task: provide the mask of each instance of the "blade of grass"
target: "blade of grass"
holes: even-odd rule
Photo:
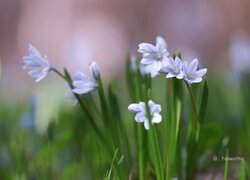
[[[244,159],[242,162],[241,172],[240,176],[240,180],[247,180],[246,166]]]
[[[208,92],[209,94],[208,87],[206,79],[203,84],[203,90],[201,102],[199,113],[199,122],[201,123],[203,122],[206,110],[208,101]]]
[[[225,160],[224,173],[224,180],[227,180],[228,178],[228,171],[229,161],[227,160],[229,155],[229,151],[227,147],[225,155]]]
[[[158,180],[162,180],[164,179],[162,163],[162,159],[160,153],[159,145],[158,143],[158,139],[155,126],[152,126],[152,122],[150,110],[148,103],[148,96],[147,99],[145,102],[147,117],[149,125],[149,136],[150,144],[149,142],[150,147],[148,147],[152,150],[153,158],[153,163],[155,167],[156,175],[156,176]],[[149,93],[147,94],[150,94],[150,89],[149,91],[148,89]]]
[[[139,177],[140,180],[144,180],[145,178],[145,164],[146,164],[145,160],[144,141],[145,139],[143,127],[139,125],[138,123],[136,127],[137,137],[137,142],[138,154],[137,152],[138,157],[138,161]],[[138,102],[142,99],[141,90],[141,76],[139,66],[137,65],[136,75],[135,80],[135,84],[136,102]]]

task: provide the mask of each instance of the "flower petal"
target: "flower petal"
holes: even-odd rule
[[[135,121],[139,123],[147,121],[147,119],[145,113],[141,112],[139,113],[137,113],[135,117]]]
[[[162,116],[158,113],[154,113],[152,120],[152,123],[160,123],[162,120]]]
[[[191,74],[191,72],[195,72],[197,70],[198,66],[198,59],[194,59],[194,61],[193,59],[189,65],[188,66],[188,67],[189,70],[188,70]]]
[[[144,120],[144,126],[146,130],[149,130],[149,123],[147,119],[145,122]]]
[[[160,36],[157,36],[156,39],[156,44],[160,44],[163,48],[167,48],[167,44],[164,38]]]
[[[132,103],[134,104],[130,104],[128,107],[128,110],[132,112],[135,112],[136,113],[141,111],[140,105],[138,104]]]
[[[139,44],[139,47],[138,52],[141,53],[149,53],[156,52],[156,47],[154,45],[147,43],[143,43]]]
[[[168,73],[166,76],[166,78],[172,78],[176,76],[177,75],[171,74],[173,73]]]
[[[207,69],[205,68],[203,69],[201,69],[197,71],[196,72],[195,74],[200,77],[202,77],[207,73]]]
[[[100,71],[98,66],[96,62],[94,61],[92,62],[91,62],[89,66],[90,72],[91,72],[93,77],[96,79],[100,76]]]

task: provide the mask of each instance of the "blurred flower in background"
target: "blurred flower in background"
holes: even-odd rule
[[[250,72],[250,37],[244,32],[237,32],[232,38],[230,46],[230,49],[229,53],[230,57],[231,67],[234,71],[239,73]]]
[[[39,1],[15,0],[11,1],[7,0],[0,0],[0,21],[1,25],[0,32],[0,54],[2,59],[3,73],[3,83],[7,86],[15,86],[22,82],[22,88],[33,86],[32,81],[28,79],[25,73],[20,70],[20,58],[25,54],[26,44],[31,43],[37,45],[41,51],[47,54],[50,58],[52,64],[59,68],[68,67],[71,72],[82,69],[88,65],[92,59],[95,59],[103,70],[105,78],[110,77],[112,73],[119,73],[123,66],[124,58],[126,53],[135,54],[137,44],[142,41],[153,42],[155,36],[160,34],[167,39],[171,48],[169,52],[178,52],[184,49],[190,49],[199,53],[199,58],[207,60],[209,64],[217,63],[215,56],[221,57],[228,47],[228,40],[233,34],[241,29],[248,34],[249,25],[248,20],[250,15],[249,11],[248,0],[236,1],[228,1],[224,0],[219,2],[205,0],[201,1],[192,0],[188,2],[168,1],[136,1],[129,0],[125,1],[103,0],[63,0]],[[28,81],[18,81],[24,79]],[[239,12],[236,14],[231,12]]]

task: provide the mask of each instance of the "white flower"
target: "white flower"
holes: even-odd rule
[[[154,71],[159,71],[168,59],[169,52],[167,50],[167,45],[165,41],[162,37],[158,36],[156,39],[156,44],[155,46],[151,44],[147,43],[143,43],[139,44],[139,48],[137,52],[142,53],[143,58],[140,62],[144,65],[153,65],[150,67],[154,69]]]
[[[89,66],[90,71],[95,79],[97,80],[100,75],[99,67],[98,66],[96,62],[94,61],[90,63]]]
[[[141,64],[138,65],[141,67],[139,67],[141,75],[150,74],[150,75],[153,79],[155,77],[160,73],[157,71],[153,68],[154,64],[145,65]],[[130,59],[131,59],[131,68],[132,72],[134,72],[135,74],[137,66],[136,62],[137,60],[136,56],[134,56],[132,55]]]
[[[197,71],[198,67],[198,59],[196,59],[192,60],[190,63],[184,62],[183,64],[184,80],[188,82],[189,84],[194,83],[198,83],[202,81],[202,77],[207,73],[207,69],[205,68],[198,70]]]
[[[142,75],[146,74],[150,74],[151,78],[152,78],[156,77],[159,73],[158,69],[155,68],[155,64],[154,63],[152,64],[146,65],[140,64],[140,68],[141,74],[144,74]]]
[[[74,89],[72,91],[77,94],[85,94],[90,92],[94,90],[98,87],[98,84],[97,83],[92,81],[86,74],[80,72],[76,72],[76,74],[75,74],[73,83]]]
[[[146,130],[149,130],[149,121],[147,117],[146,106],[145,107],[145,102],[140,102],[137,104],[131,104],[128,106],[128,110],[137,114],[135,116],[135,121],[139,123],[144,123],[144,126]],[[151,118],[152,125],[154,123],[160,123],[162,120],[162,116],[160,115],[161,109],[161,105],[157,104],[155,104],[151,99],[150,101],[149,99],[148,104],[150,110]]]
[[[28,75],[36,79],[35,81],[37,82],[41,80],[46,77],[46,76],[51,69],[52,71],[52,66],[48,61],[46,56],[42,57],[39,51],[31,45],[29,45],[28,52],[29,50],[29,55],[23,57],[24,66],[23,67],[24,69],[28,68],[29,70]]]
[[[167,78],[171,78],[176,77],[178,79],[182,79],[184,76],[184,74],[182,70],[182,62],[180,58],[176,56],[175,60],[172,58],[169,59],[169,64],[165,66],[162,67],[161,71],[164,72],[168,73],[166,77]]]
[[[73,105],[74,107],[77,103],[77,100],[74,93],[73,92],[70,86],[68,85],[70,84],[66,84],[65,86],[67,90],[67,92],[65,96],[67,96],[65,97],[73,101]],[[75,77],[74,78],[75,80]]]

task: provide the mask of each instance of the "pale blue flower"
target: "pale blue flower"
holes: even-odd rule
[[[29,70],[28,75],[36,79],[35,81],[37,82],[45,78],[48,73],[48,72],[52,70],[52,66],[48,61],[46,56],[42,57],[39,51],[31,45],[29,45],[28,52],[29,50],[29,55],[23,57],[24,66],[23,67],[24,69],[28,68]]]
[[[233,37],[231,41],[229,52],[231,65],[234,72],[240,76],[240,75],[245,73],[246,72],[250,72],[250,38],[246,33],[242,32],[237,32]],[[231,70],[230,73],[232,72]]]
[[[190,84],[193,83],[198,83],[202,81],[202,77],[207,73],[207,69],[205,68],[198,70],[198,59],[196,59],[192,60],[190,63],[184,62],[183,64],[184,80]]]
[[[90,63],[89,66],[90,71],[95,79],[97,80],[98,79],[100,75],[100,71],[98,66],[96,62],[94,61]]]
[[[140,73],[141,75],[150,74],[150,75],[153,79],[155,77],[160,73],[153,68],[154,66],[154,64],[144,65],[140,63],[139,66]],[[131,68],[132,72],[134,72],[135,74],[137,66],[136,62],[137,60],[136,56],[131,56]]]
[[[137,104],[133,103],[128,106],[128,110],[132,112],[136,113],[135,118],[134,118],[136,122],[140,123],[144,123],[144,126],[146,130],[149,130],[149,121],[147,117],[146,106],[145,107],[145,102],[140,102]],[[161,105],[157,104],[156,104],[151,100],[149,100],[148,102],[149,110],[150,108],[151,120],[152,124],[156,123],[160,123],[162,120],[162,116],[160,115],[161,109]]]
[[[155,68],[155,63],[147,65],[140,64],[140,68],[141,74],[145,75],[143,74],[149,74],[151,77],[152,78],[156,77],[159,73],[159,72],[158,68]]]
[[[73,92],[70,86],[68,85],[70,84],[66,84],[65,86],[67,90],[67,92],[65,96],[67,97],[65,98],[69,98],[68,99],[73,101],[73,105],[74,107],[77,103],[77,100],[74,93]],[[74,79],[75,81],[75,76]]]
[[[142,57],[141,63],[144,65],[152,65],[151,68],[155,69],[152,71],[156,71],[158,72],[166,62],[167,62],[169,53],[166,48],[167,48],[167,45],[165,41],[162,37],[158,36],[156,39],[156,45],[154,45],[147,43],[143,43],[139,44],[139,48],[137,52],[142,53],[143,59]]]
[[[98,87],[98,84],[90,79],[87,75],[81,72],[76,72],[76,74],[75,74],[73,83],[74,89],[72,91],[77,94],[85,94],[90,92],[94,90]]]
[[[169,73],[166,76],[166,78],[171,78],[176,77],[177,79],[181,79],[185,76],[184,75],[182,68],[183,65],[181,60],[177,55],[175,59],[171,58],[170,57],[168,65],[162,67],[161,71],[164,72]]]

